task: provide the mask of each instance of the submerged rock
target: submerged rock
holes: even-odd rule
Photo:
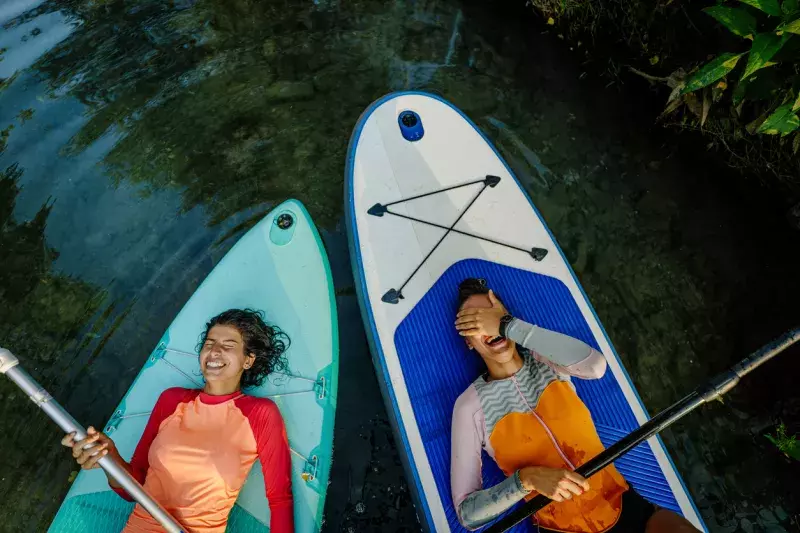
[[[273,39],[268,39],[263,42],[262,48],[262,52],[265,58],[272,58],[276,56],[278,47],[276,41]]]
[[[270,85],[266,90],[266,96],[268,100],[279,101],[290,101],[303,100],[311,98],[315,92],[312,83],[302,82],[278,81]]]
[[[779,521],[783,521],[787,519],[788,515],[784,509],[780,506],[775,506],[774,511],[776,516]]]
[[[759,512],[759,522],[766,524],[775,524],[778,522],[774,514],[770,510],[766,509],[761,509]]]

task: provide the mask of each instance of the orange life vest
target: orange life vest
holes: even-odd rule
[[[513,475],[517,470],[529,466],[543,466],[573,470],[604,450],[588,410],[567,381],[554,380],[547,384],[531,412],[511,412],[502,417],[493,427],[489,439],[497,463],[507,476]],[[613,464],[589,479],[591,490],[562,502],[553,502],[534,515],[539,525],[549,529],[573,533],[601,533],[612,527],[619,518],[622,506],[622,495],[629,486]],[[527,497],[531,498],[537,494],[533,493]]]

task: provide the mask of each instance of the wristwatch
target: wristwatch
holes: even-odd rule
[[[499,335],[506,338],[506,330],[509,323],[515,318],[511,315],[507,314],[500,318],[499,331]]]

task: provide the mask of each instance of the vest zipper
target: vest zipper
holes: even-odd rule
[[[525,396],[522,392],[516,378],[513,374],[511,378],[520,396],[527,407],[528,407],[529,411],[541,425],[546,432],[555,448],[561,457],[571,470],[575,470],[576,468],[560,447],[549,427],[534,410],[528,402]]]

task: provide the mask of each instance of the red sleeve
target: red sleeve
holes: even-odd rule
[[[285,425],[277,405],[271,400],[252,397],[245,397],[252,401],[249,407],[243,406],[242,412],[248,419],[256,441],[258,456],[261,464],[270,511],[270,533],[290,533],[294,532],[293,521],[293,499],[291,489],[291,459]]]
[[[150,447],[158,432],[163,421],[174,413],[179,404],[196,396],[199,391],[175,387],[163,391],[156,403],[151,413],[146,426],[129,463],[131,474],[140,484],[144,484],[146,475],[149,468],[149,453]],[[124,489],[112,487],[115,492],[125,500],[134,501]]]

